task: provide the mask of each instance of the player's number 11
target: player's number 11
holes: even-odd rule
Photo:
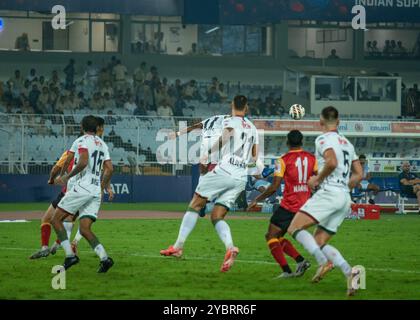
[[[298,170],[298,176],[299,182],[300,184],[305,183],[307,182],[308,168],[308,159],[306,156],[302,162],[302,157],[298,157],[295,164]],[[305,168],[302,168],[303,167]]]

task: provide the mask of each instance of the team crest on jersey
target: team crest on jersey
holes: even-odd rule
[[[244,120],[242,120],[242,127],[248,129],[252,128],[251,127],[250,124],[249,124]]]
[[[344,145],[348,144],[347,140],[345,139],[343,139],[339,137],[338,140],[340,144],[344,144]]]

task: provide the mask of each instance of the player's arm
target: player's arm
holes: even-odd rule
[[[224,147],[228,142],[230,138],[233,134],[233,131],[234,129],[230,127],[227,127],[223,129],[222,134],[217,141],[213,144],[209,150],[209,156],[214,153],[216,153]]]
[[[70,173],[62,175],[61,177],[61,181],[64,185],[67,184],[68,180],[81,172],[87,167],[89,159],[89,154],[87,149],[79,149],[79,157],[77,165],[76,165]]]
[[[65,175],[68,168],[71,162],[74,158],[74,152],[69,151],[65,160],[61,167],[60,176],[64,176]]]
[[[317,174],[319,175],[313,176],[311,177],[308,182],[308,186],[313,190],[321,184],[325,179],[327,177],[337,168],[338,164],[335,152],[332,148],[329,148],[324,151],[323,155],[324,161],[325,163],[323,169]]]
[[[110,184],[111,178],[113,174],[114,169],[113,168],[112,161],[110,160],[106,160],[103,165],[104,166],[103,170],[103,174],[101,184],[101,190],[106,189],[109,194],[111,194],[109,191],[110,188],[111,190]],[[112,200],[111,198],[110,196],[110,200]]]
[[[68,152],[65,152],[60,158],[57,162],[53,167],[50,172],[49,178],[48,180],[48,184],[54,184],[54,181],[56,177],[60,174],[64,163],[65,163],[68,156]]]
[[[249,205],[247,209],[248,210],[252,209],[253,208],[257,205],[257,203],[262,201],[269,197],[275,193],[276,193],[280,186],[282,179],[282,178],[278,176],[274,176],[273,180],[269,187],[262,193],[253,200]]]
[[[354,160],[352,163],[351,172],[352,172],[348,185],[350,189],[351,190],[357,186],[359,185],[363,178],[363,168],[361,165],[359,160]]]
[[[201,122],[200,122],[186,128],[184,128],[178,131],[174,134],[173,134],[169,137],[173,139],[175,138],[190,132],[194,130],[200,129],[200,131],[203,127],[203,123]]]

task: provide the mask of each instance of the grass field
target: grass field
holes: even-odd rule
[[[39,245],[39,220],[23,223],[0,223],[0,299],[345,299],[345,280],[340,270],[333,270],[320,284],[310,284],[310,278],[315,271],[315,261],[310,259],[313,265],[304,277],[298,279],[276,280],[272,279],[280,272],[279,268],[273,261],[264,241],[267,220],[229,220],[234,240],[241,252],[232,270],[224,275],[218,271],[224,255],[224,248],[208,219],[201,219],[186,245],[183,260],[159,257],[159,250],[174,242],[178,231],[179,219],[150,220],[140,219],[135,220],[100,220],[94,225],[94,230],[115,261],[115,266],[106,274],[97,274],[98,259],[84,240],[80,246],[80,263],[68,271],[65,291],[51,289],[52,267],[63,262],[63,252],[41,260],[31,261],[27,258]],[[399,216],[383,215],[379,221],[345,221],[332,244],[339,248],[351,264],[360,264],[366,268],[366,290],[361,290],[354,299],[420,299],[420,216]],[[105,205],[103,209],[121,210],[128,209],[157,210],[184,209],[185,205],[130,204],[126,205]],[[0,211],[45,209],[45,204],[13,205],[0,204]],[[299,247],[304,256],[308,255]]]

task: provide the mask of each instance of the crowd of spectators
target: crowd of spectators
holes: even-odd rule
[[[89,61],[81,68],[76,68],[76,61],[72,58],[61,71],[57,70],[52,71],[50,75],[39,75],[37,70],[33,67],[26,76],[19,70],[15,70],[14,74],[6,81],[0,81],[0,111],[8,113],[41,114],[62,114],[68,111],[75,113],[81,109],[89,109],[96,113],[103,114],[112,109],[116,114],[120,110],[125,110],[125,113],[140,116],[150,115],[165,116],[183,116],[183,109],[188,106],[190,101],[198,101],[202,103],[228,103],[229,98],[235,93],[229,95],[225,84],[220,82],[217,77],[213,77],[204,87],[195,80],[191,80],[184,83],[178,78],[171,82],[165,77],[161,76],[156,66],[149,66],[143,61],[130,75],[128,69],[117,57],[113,57],[105,66],[100,67]],[[281,104],[280,94],[272,92],[264,98],[257,96],[250,100],[251,114],[257,116],[281,115],[285,112]],[[83,70],[80,74],[76,74],[76,70]]]
[[[420,58],[420,32],[413,47],[411,48],[406,48],[401,40],[386,40],[381,48],[378,47],[378,42],[375,40],[366,42],[366,47],[365,51],[369,57],[373,57],[380,58],[380,57],[387,58]]]

